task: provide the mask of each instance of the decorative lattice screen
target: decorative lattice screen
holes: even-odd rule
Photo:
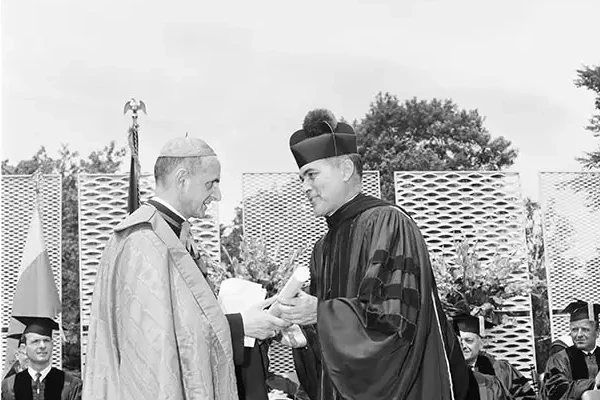
[[[543,221],[543,231],[545,250],[545,261],[547,276],[552,338],[553,340],[569,332],[569,318],[561,312],[573,299],[600,302],[600,172],[585,172],[571,173],[545,172],[540,174],[540,198]]]
[[[522,263],[522,274],[515,274],[515,279],[524,280],[529,279],[527,275],[527,254],[524,230],[525,224],[524,206],[521,198],[519,174],[515,173],[497,172],[395,172],[396,203],[408,211],[421,229],[427,243],[432,258],[443,256],[448,261],[455,256],[456,243],[464,238],[477,245],[478,254],[483,262],[489,261],[496,255]],[[492,330],[492,338],[487,349],[491,354],[509,361],[521,371],[526,372],[529,366],[535,363],[534,337],[532,327],[530,297],[516,297],[510,301],[506,309],[518,316],[512,325],[503,325]]]
[[[17,282],[21,259],[31,220],[35,197],[35,184],[30,175],[5,175],[1,177],[2,187],[2,203],[1,207],[2,235],[1,277],[2,309],[2,332],[1,336],[2,350],[2,368],[4,364],[7,341],[6,337],[11,319],[12,301]],[[41,196],[40,212],[43,228],[43,233],[59,296],[62,292],[61,253],[61,222],[62,218],[61,203],[61,177],[57,175],[43,175],[40,187]],[[62,359],[60,335],[56,331],[54,335],[53,360],[53,365],[60,368]]]
[[[127,216],[127,201],[128,175],[104,174],[80,174],[79,179],[79,215],[80,249],[81,341],[81,359],[84,364],[85,358],[90,312],[96,272],[106,243],[110,237],[114,227]],[[212,203],[207,212],[207,218],[193,220],[192,230],[197,243],[203,246],[216,262],[220,262],[220,238],[217,203]],[[148,200],[154,194],[154,178],[150,175],[143,175],[140,179],[140,196],[142,201]]]
[[[290,253],[300,248],[306,249],[298,260],[299,265],[308,265],[310,255],[314,242],[327,231],[325,219],[314,216],[313,210],[301,188],[300,182],[297,173],[244,173],[243,178],[243,210],[244,236],[250,239],[261,239],[275,258],[282,260],[287,258]],[[274,343],[269,351],[270,369],[277,373],[283,373],[295,371],[290,349]],[[380,197],[379,171],[365,171],[363,175],[363,192],[375,196]]]

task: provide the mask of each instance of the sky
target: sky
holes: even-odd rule
[[[115,140],[119,146],[126,146],[130,115],[123,116],[123,104],[132,97],[146,102],[148,114],[139,116],[142,171],[149,173],[163,143],[185,133],[202,138],[214,147],[222,162],[220,222],[229,221],[242,196],[242,172],[293,172],[297,169],[288,147],[289,135],[299,128],[308,109],[324,107],[349,120],[362,119],[378,92],[389,92],[403,99],[451,98],[462,108],[479,110],[491,135],[509,138],[520,153],[511,171],[520,172],[524,195],[538,199],[538,173],[542,171],[581,171],[581,166],[574,158],[594,149],[600,144],[584,127],[593,113],[594,93],[574,87],[575,71],[583,65],[599,65],[597,16],[600,12],[599,0],[543,0],[490,2],[478,0],[439,0],[301,1],[147,1],[106,0],[94,3],[71,0],[3,0],[1,4],[1,157],[15,163],[31,157],[42,145],[55,157],[62,143],[85,156]]]

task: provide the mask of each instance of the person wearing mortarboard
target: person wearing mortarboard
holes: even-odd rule
[[[268,390],[266,382],[266,348],[261,340],[271,337],[288,324],[262,310],[276,299],[267,299],[239,314],[224,315],[210,284],[206,259],[196,246],[191,232],[189,218],[203,218],[210,203],[222,199],[219,186],[221,166],[214,150],[202,140],[185,136],[168,141],[162,148],[154,166],[156,185],[155,196],[118,224],[105,248],[98,270],[94,289],[84,370],[84,396],[85,400],[214,399],[268,400]],[[258,339],[253,347],[244,347],[244,335]]]
[[[566,348],[574,345],[573,339],[572,339],[570,333],[565,335],[561,336],[555,340],[551,343],[550,348],[548,352],[548,357]],[[596,341],[596,345],[600,348],[600,336]]]
[[[311,274],[310,294],[302,292],[295,298],[276,304],[285,320],[301,326],[308,342],[308,347],[293,350],[296,368],[302,387],[313,400],[364,399],[442,400],[479,398],[476,385],[470,386],[472,375],[462,355],[457,338],[441,307],[432,271],[427,247],[418,227],[409,215],[396,205],[362,193],[362,161],[358,151],[356,134],[350,125],[337,121],[329,110],[320,109],[309,112],[304,119],[303,128],[291,134],[289,143],[291,152],[298,166],[302,188],[316,215],[325,218],[329,230],[314,246],[310,264]]]
[[[570,335],[574,344],[550,356],[546,365],[542,390],[549,400],[563,400],[580,399],[583,393],[587,391],[600,388],[600,351],[596,343],[599,333],[599,325],[600,305],[577,300],[571,303],[563,311],[570,314]]]
[[[52,331],[59,328],[58,324],[50,318],[28,317],[14,317],[26,326],[22,336],[25,351],[28,361],[28,368],[6,378],[2,381],[2,399],[7,400],[81,400],[82,383],[80,379],[51,365],[53,343],[52,336]]]
[[[455,329],[460,339],[464,357],[468,364],[473,370],[483,374],[497,377],[503,387],[509,395],[511,399],[520,400],[536,400],[536,394],[526,378],[515,368],[507,361],[497,359],[484,351],[483,352],[485,332],[490,329],[495,325],[486,320],[481,316],[474,316],[466,313],[452,317]]]

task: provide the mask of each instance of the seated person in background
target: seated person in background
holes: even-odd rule
[[[549,352],[549,356],[550,356],[566,348],[574,345],[573,339],[572,339],[570,334],[567,334],[560,337],[551,343]],[[596,346],[600,348],[600,337],[596,339]]]
[[[52,367],[51,363],[52,353],[52,330],[58,329],[58,323],[48,318],[22,317],[17,319],[24,323],[26,327],[23,334],[26,354],[29,361],[29,368],[2,380],[2,400],[24,400],[28,399],[45,400],[81,400],[82,381],[77,378],[59,369]]]
[[[478,388],[479,396],[479,400],[510,400],[511,398],[506,390],[502,384],[497,377],[490,375],[486,375],[476,371],[472,370],[472,378]]]
[[[487,321],[480,321],[480,318],[472,316],[468,314],[463,314],[453,318],[455,329],[460,338],[463,354],[468,364],[473,370],[485,375],[489,375],[497,377],[512,399],[523,400],[535,400],[536,396],[534,391],[527,379],[515,368],[508,362],[504,360],[497,360],[491,355],[482,350],[484,346],[484,342],[482,338],[485,328],[491,328],[494,326]]]
[[[564,312],[570,313],[570,336],[575,344],[552,355],[548,360],[544,374],[543,395],[550,400],[561,400],[580,399],[585,391],[600,388],[600,375],[599,371],[600,359],[600,352],[596,343],[599,331],[598,326],[598,316],[600,312],[600,305],[587,303],[582,301],[575,301],[567,306]]]

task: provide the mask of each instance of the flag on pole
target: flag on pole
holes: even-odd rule
[[[12,317],[9,328],[9,335],[22,333],[25,328],[24,324],[14,318],[33,317],[45,317],[53,320],[61,312],[61,304],[43,235],[39,206],[39,199],[36,197],[26,242],[24,247],[12,305]],[[7,362],[11,361],[9,354],[17,347],[15,342],[7,352]]]
[[[60,311],[61,306],[58,292],[54,281],[54,277],[44,239],[39,211],[39,204],[36,200],[26,243],[23,251],[18,280],[13,299],[12,317],[19,316],[47,317],[53,319]]]
[[[129,129],[129,144],[131,156],[128,191],[128,213],[130,214],[139,208],[140,203],[139,188],[139,179],[140,167],[138,157],[138,133],[135,124]]]

